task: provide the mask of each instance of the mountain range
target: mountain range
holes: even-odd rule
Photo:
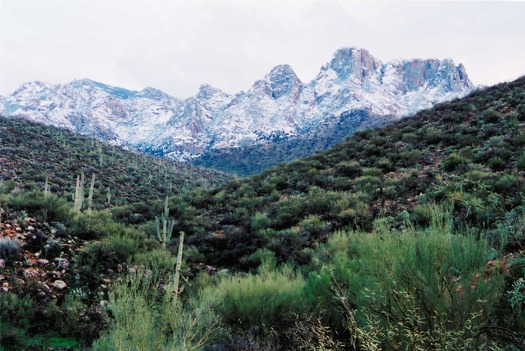
[[[331,146],[356,130],[372,127],[410,115],[441,102],[464,96],[475,89],[462,64],[457,65],[450,59],[424,59],[398,60],[384,63],[364,49],[354,48],[339,49],[313,80],[304,84],[289,65],[277,65],[263,79],[256,81],[250,89],[231,95],[208,85],[202,85],[195,96],[185,99],[177,99],[155,88],[145,88],[140,92],[107,85],[87,79],[75,80],[66,84],[50,84],[36,81],[23,84],[12,95],[0,97],[0,115],[20,117],[50,125],[57,126],[124,146],[173,159],[221,167],[218,159],[246,149],[266,150],[270,146],[284,143],[302,145],[277,158],[270,158],[265,167]],[[252,152],[247,163],[259,164],[257,154]],[[247,167],[246,173],[253,173],[253,167]]]

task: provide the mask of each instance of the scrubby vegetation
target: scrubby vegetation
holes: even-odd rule
[[[253,177],[177,192],[160,191],[150,197],[138,199],[133,192],[118,206],[99,206],[103,195],[91,195],[90,177],[76,183],[76,176],[64,179],[65,191],[49,190],[45,178],[40,186],[26,187],[22,176],[3,180],[0,189],[1,320],[0,343],[5,350],[38,350],[47,347],[102,350],[455,350],[525,350],[525,153],[525,77],[511,83],[498,85],[376,130],[362,131],[328,151],[275,167]],[[153,188],[165,180],[152,173]],[[183,247],[182,267],[175,259]],[[1,155],[13,165],[16,157]],[[69,345],[52,344],[58,340]]]
[[[0,117],[0,180],[4,182],[4,187],[13,187],[18,186],[32,190],[48,188],[51,193],[59,194],[74,195],[75,179],[83,173],[87,183],[95,176],[95,184],[93,198],[95,204],[98,208],[105,204],[118,205],[150,199],[161,199],[167,194],[178,193],[204,184],[212,186],[220,184],[232,178],[225,174],[150,156],[126,151],[119,147],[105,144],[84,136],[74,134],[68,131],[30,122],[23,119]],[[86,184],[86,194],[90,185]]]

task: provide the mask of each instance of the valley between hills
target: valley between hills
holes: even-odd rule
[[[138,91],[112,86],[88,79],[75,80],[65,84],[51,84],[39,81],[24,83],[10,95],[0,97],[0,114],[64,128],[117,145],[170,159],[244,176],[259,173],[279,163],[291,161],[328,148],[341,141],[355,131],[383,125],[439,103],[464,96],[476,89],[462,64],[457,65],[450,59],[408,59],[383,62],[365,49],[351,47],[337,50],[312,81],[302,83],[290,65],[278,65],[246,91],[229,94],[203,83],[196,95],[181,100],[154,88],[148,88]]]

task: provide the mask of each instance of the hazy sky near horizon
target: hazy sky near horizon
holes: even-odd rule
[[[275,0],[257,1],[192,0],[188,1],[159,0],[0,0],[0,95],[10,94],[23,82],[38,80],[53,83],[66,83],[75,79],[88,78],[108,84],[138,90],[148,86],[158,88],[176,97],[185,98],[195,94],[201,84],[206,83],[230,93],[248,89],[278,64],[290,64],[303,82],[311,81],[338,48],[351,46],[363,47],[384,62],[400,58],[451,58],[457,63],[463,63],[473,83],[488,85],[515,79],[525,74],[525,2],[453,2],[393,1],[371,2],[306,0],[284,1]]]

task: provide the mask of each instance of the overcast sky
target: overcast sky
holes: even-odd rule
[[[185,98],[194,95],[201,84],[206,83],[230,93],[246,90],[278,64],[289,63],[303,82],[311,81],[338,48],[351,46],[364,47],[383,62],[398,58],[451,58],[457,63],[463,63],[473,83],[488,85],[511,80],[525,74],[525,2],[360,2],[338,1],[248,1],[102,0],[0,0],[0,95],[12,93],[22,82],[38,80],[54,83],[65,83],[74,79],[88,78],[108,84],[136,90],[149,86],[158,88],[176,97]]]

